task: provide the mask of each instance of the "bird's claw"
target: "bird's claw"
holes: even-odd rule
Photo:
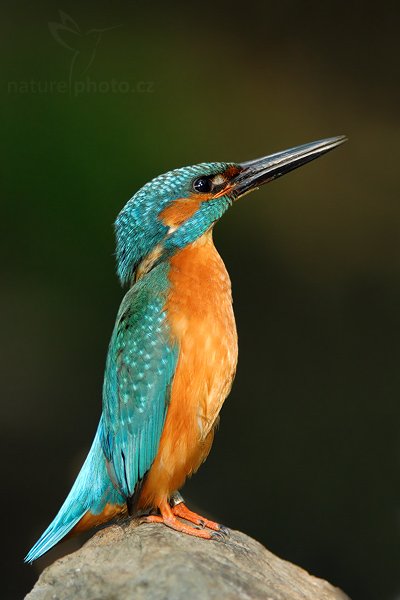
[[[219,525],[220,529],[219,532],[224,538],[225,539],[230,538],[230,529],[223,525]]]
[[[230,530],[225,526],[220,524],[216,524],[218,527],[218,529],[212,530],[211,537],[211,539],[213,539],[217,541],[225,541],[230,538]],[[206,522],[203,520],[201,520],[196,528],[197,529],[205,529],[206,527]]]
[[[211,539],[215,541],[224,542],[227,540],[228,536],[226,532],[221,529],[222,530],[216,531],[212,531],[211,534]],[[223,529],[226,530],[226,528]]]

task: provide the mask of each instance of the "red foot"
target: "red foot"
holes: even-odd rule
[[[172,509],[168,502],[164,501],[159,507],[161,515],[152,515],[142,518],[142,522],[151,523],[163,523],[174,530],[196,537],[207,539],[222,539],[226,531],[219,525],[211,521],[204,519],[191,511],[182,503],[178,504]],[[183,523],[177,518],[178,516],[186,520],[201,526],[202,530]],[[214,531],[208,531],[203,528],[206,527]]]
[[[206,527],[212,530],[217,531],[221,531],[221,526],[217,523],[207,519],[188,509],[184,503],[180,502],[173,507],[172,511],[175,516],[182,518],[203,528]]]

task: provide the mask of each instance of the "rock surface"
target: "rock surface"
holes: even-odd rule
[[[345,594],[325,581],[312,576],[300,568],[275,556],[254,540],[240,532],[230,531],[230,537],[223,542],[201,540],[177,533],[162,525],[139,524],[134,521],[125,526],[114,525],[100,531],[79,550],[56,561],[43,572],[32,591],[25,597],[29,600],[144,600],[221,600],[225,599],[264,600],[349,600]]]

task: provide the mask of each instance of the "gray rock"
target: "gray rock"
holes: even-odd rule
[[[302,569],[273,555],[259,543],[242,533],[235,531],[230,532],[230,538],[223,542],[202,540],[177,533],[162,525],[139,524],[134,521],[125,526],[114,525],[100,531],[79,550],[56,561],[43,572],[32,591],[26,596],[26,600],[188,600],[228,599],[259,600],[349,600],[345,594],[325,581],[312,576]]]

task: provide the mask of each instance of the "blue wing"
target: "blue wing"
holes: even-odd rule
[[[165,263],[156,267],[136,283],[127,293],[122,302],[110,343],[106,366],[103,394],[103,429],[102,445],[108,464],[110,475],[119,492],[126,498],[132,497],[138,484],[149,469],[156,456],[170,398],[170,391],[177,361],[178,347],[171,339],[165,308],[169,284],[168,275],[168,267]]]

